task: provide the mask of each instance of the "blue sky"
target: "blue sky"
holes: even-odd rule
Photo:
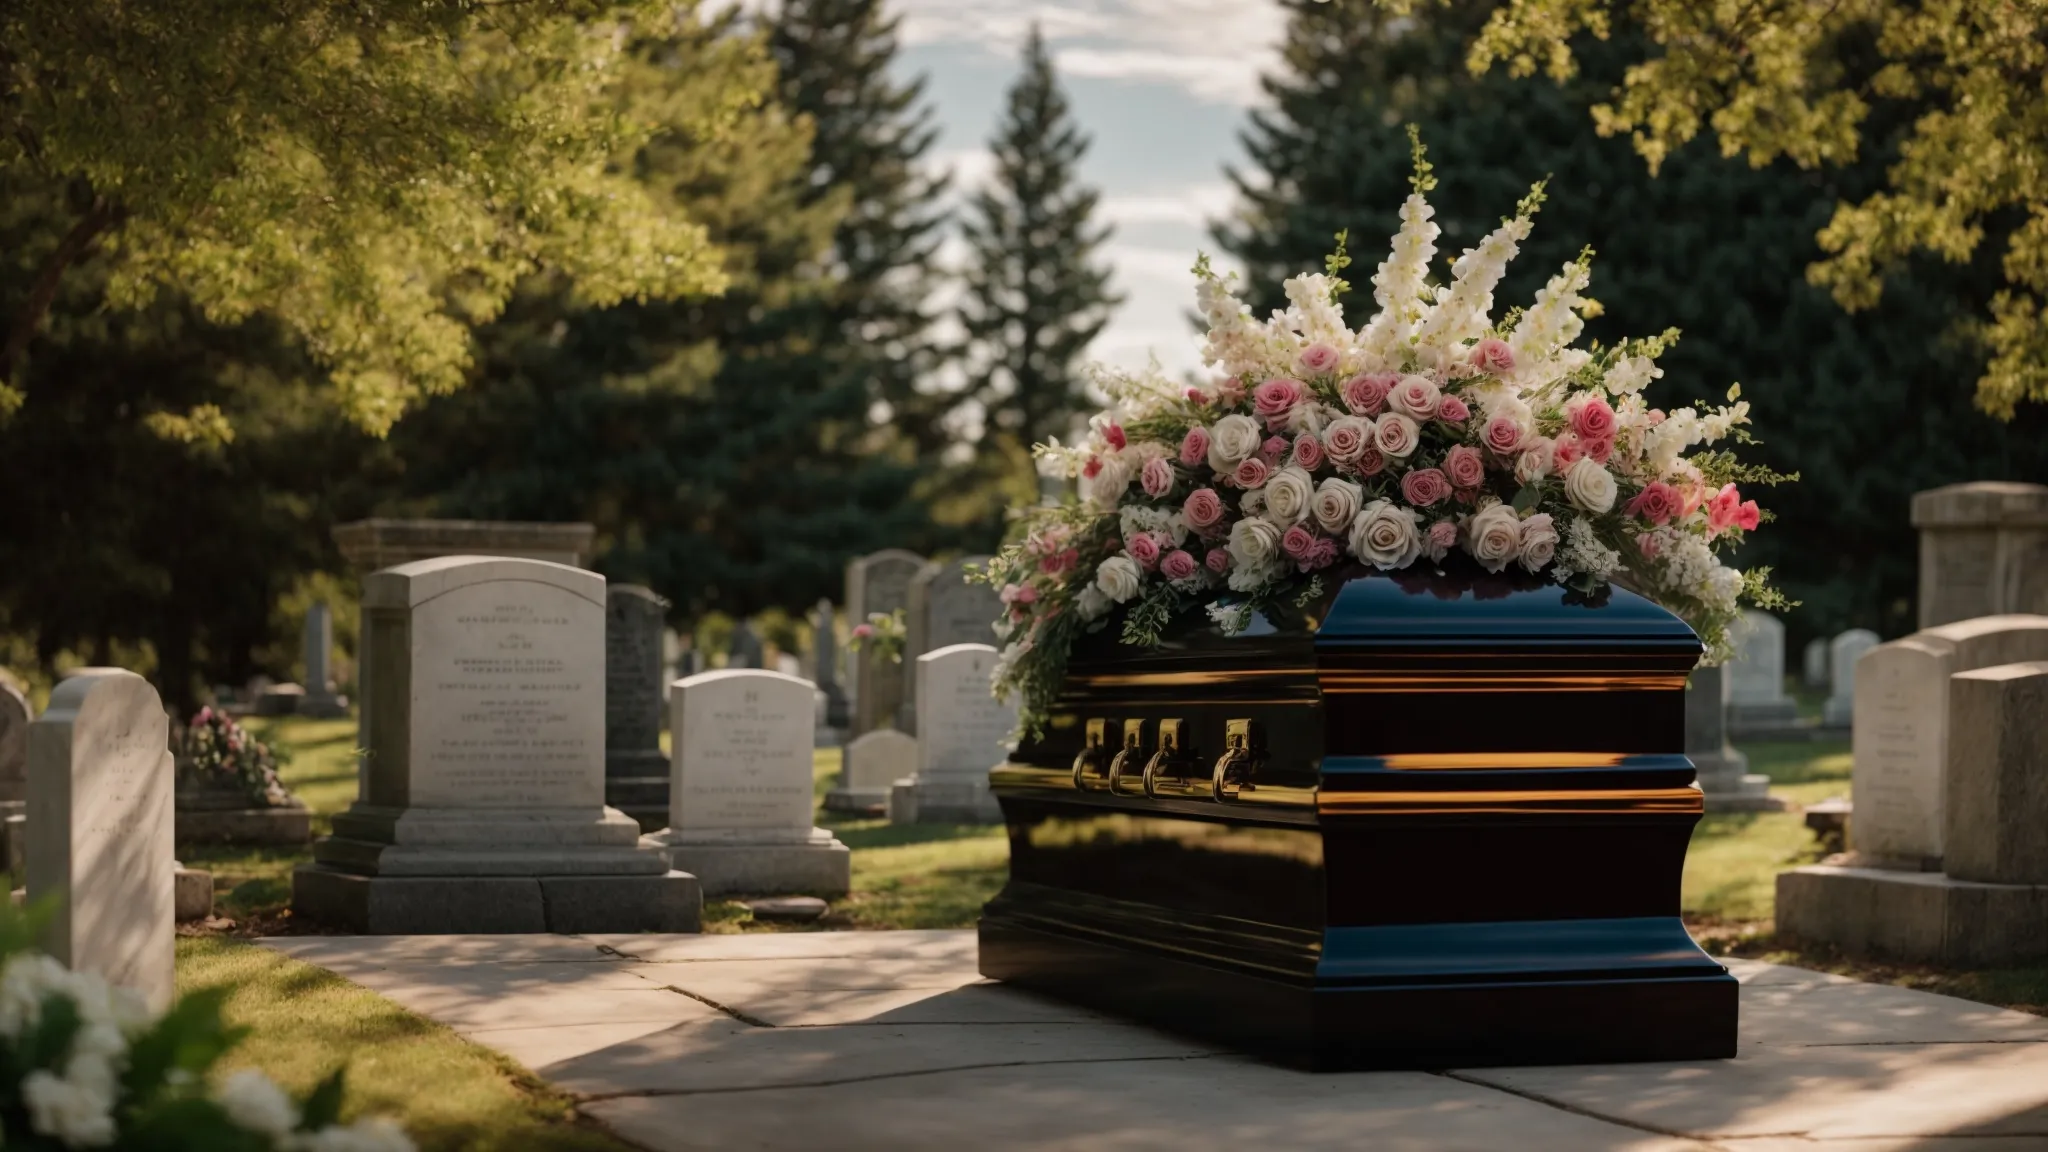
[[[1268,0],[897,0],[904,19],[899,67],[905,75],[922,74],[942,132],[933,161],[954,171],[956,184],[973,185],[990,170],[986,142],[994,130],[1028,29],[1035,20],[1045,36],[1077,118],[1094,140],[1081,172],[1103,195],[1102,218],[1116,228],[1105,254],[1126,301],[1092,350],[1093,357],[1117,365],[1141,367],[1150,352],[1173,373],[1198,367],[1197,343],[1184,317],[1193,304],[1191,268],[1197,248],[1213,248],[1204,223],[1227,212],[1233,200],[1222,168],[1243,158],[1237,137],[1285,26],[1280,8]]]

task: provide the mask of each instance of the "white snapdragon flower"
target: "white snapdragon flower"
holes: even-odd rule
[[[1506,340],[1514,356],[1519,376],[1527,377],[1537,374],[1531,371],[1552,359],[1583,332],[1583,321],[1576,310],[1581,301],[1580,292],[1590,283],[1590,268],[1578,260],[1564,265],[1562,271],[1538,291],[1534,305],[1523,314]]]
[[[1400,209],[1401,226],[1393,240],[1388,259],[1379,264],[1373,278],[1374,295],[1379,311],[1361,331],[1357,341],[1374,367],[1398,367],[1412,329],[1424,313],[1423,297],[1440,230],[1433,220],[1434,210],[1420,193],[1411,193]]]
[[[1618,395],[1639,393],[1653,380],[1661,378],[1664,374],[1650,358],[1642,356],[1623,357],[1608,368],[1603,379],[1603,385],[1608,392]]]

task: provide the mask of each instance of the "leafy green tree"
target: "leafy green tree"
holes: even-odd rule
[[[1817,234],[1821,252],[1807,274],[1852,311],[1876,307],[1890,275],[1910,268],[1915,252],[1970,265],[1988,236],[2003,250],[2001,273],[1984,310],[1960,325],[1989,351],[1977,383],[1977,404],[2008,420],[2021,402],[2048,401],[2048,88],[2041,81],[2048,64],[2048,5],[2039,0],[1746,0],[1741,4],[1675,0],[1506,0],[1473,35],[1467,63],[1477,73],[1504,62],[1509,75],[1526,77],[1540,68],[1567,84],[1613,27],[1631,29],[1626,68],[1607,67],[1586,104],[1601,134],[1628,134],[1652,170],[1710,125],[1724,156],[1745,155],[1754,167],[1784,158],[1807,170],[1833,164],[1864,167],[1857,192],[1835,205]],[[1910,121],[1886,113],[1887,102],[1914,106]],[[1416,9],[1415,0],[1382,0],[1395,12]],[[1888,167],[1874,180],[1867,162],[1880,155]]]
[[[1586,243],[1598,251],[1591,293],[1607,310],[1587,324],[1592,339],[1677,326],[1683,333],[1650,397],[1666,407],[1717,397],[1740,381],[1760,442],[1743,456],[1802,478],[1757,496],[1779,519],[1755,536],[1740,562],[1772,565],[1783,589],[1806,605],[1792,614],[1794,640],[1862,624],[1893,634],[1913,628],[1917,543],[1906,512],[1912,492],[1945,483],[1987,477],[2048,480],[2048,422],[2028,411],[2007,427],[1972,409],[1969,381],[1982,363],[1978,350],[1947,336],[1996,285],[1998,268],[1985,256],[1961,268],[1925,258],[1911,261],[1872,310],[1846,314],[1804,276],[1817,251],[1814,235],[1839,202],[1865,196],[1885,180],[1884,155],[1816,171],[1783,160],[1759,168],[1719,158],[1701,142],[1673,149],[1654,178],[1624,140],[1602,137],[1585,110],[1617,81],[1639,45],[1619,26],[1612,40],[1574,43],[1582,72],[1566,86],[1520,84],[1503,75],[1470,76],[1459,64],[1490,5],[1426,6],[1399,20],[1368,0],[1286,0],[1291,19],[1280,71],[1266,80],[1272,110],[1258,114],[1244,142],[1257,170],[1235,174],[1243,204],[1217,231],[1218,243],[1245,263],[1255,311],[1282,305],[1281,279],[1320,266],[1335,231],[1347,227],[1362,265],[1395,229],[1410,165],[1404,124],[1418,123],[1440,182],[1433,194],[1447,259],[1490,230],[1533,180],[1550,175],[1549,199],[1496,299],[1522,304]],[[1356,321],[1375,307],[1363,276],[1344,303]],[[1905,124],[1872,122],[1871,136],[1896,141]]]
[[[919,475],[915,442],[869,420],[871,405],[886,396],[868,375],[899,367],[859,342],[864,315],[895,326],[906,343],[919,335],[914,302],[855,298],[839,244],[882,245],[887,226],[911,227],[916,221],[879,206],[893,196],[915,203],[884,164],[879,189],[835,185],[815,146],[813,122],[778,101],[747,111],[715,137],[699,137],[688,116],[670,115],[635,167],[649,193],[704,224],[724,255],[728,291],[716,299],[588,306],[568,276],[533,279],[481,338],[488,354],[479,386],[435,402],[394,432],[392,453],[409,461],[404,493],[450,515],[591,520],[600,526],[600,566],[612,577],[650,582],[687,617],[711,610],[745,616],[770,605],[798,608],[837,588],[846,557],[888,543],[915,540],[928,521],[911,494]],[[770,84],[772,63],[750,54],[753,40],[735,16],[635,44],[632,95],[636,108],[688,110],[709,61],[742,60]],[[821,82],[862,76],[814,67],[794,72]],[[864,202],[863,228],[848,230],[849,211]],[[813,92],[804,98],[824,107],[838,98]],[[865,128],[886,141],[886,125]]]
[[[1079,362],[1086,348],[1106,325],[1121,298],[1110,289],[1110,271],[1097,257],[1111,230],[1094,222],[1099,192],[1080,183],[1077,168],[1090,143],[1073,118],[1036,25],[1024,48],[1022,73],[1009,90],[1005,113],[991,144],[996,164],[991,181],[975,193],[964,231],[970,251],[960,315],[969,342],[970,395],[985,412],[983,461],[1020,461],[1022,449],[1053,436],[1068,436],[1080,412],[1090,404]]]
[[[116,0],[14,0],[0,7],[0,169],[21,169],[62,192],[63,225],[6,254],[8,274],[28,287],[13,302],[0,347],[0,414],[23,403],[25,363],[68,271],[95,250],[110,258],[101,281],[112,305],[138,308],[168,288],[224,326],[260,313],[276,318],[330,375],[346,412],[360,427],[380,433],[420,397],[451,391],[469,375],[471,323],[495,316],[524,274],[560,268],[593,303],[716,291],[724,282],[704,225],[658,202],[618,163],[645,142],[651,125],[622,111],[616,93],[631,65],[619,35],[696,24],[690,5],[656,0],[258,0],[139,5]],[[219,441],[232,433],[220,409],[155,412],[153,430],[175,439]],[[761,95],[759,87],[722,87],[680,114],[713,129]]]

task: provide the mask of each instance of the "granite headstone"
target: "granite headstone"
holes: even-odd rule
[[[325,601],[315,601],[308,609],[304,625],[303,652],[305,694],[297,703],[297,714],[318,718],[338,718],[347,714],[346,704],[335,692],[332,664],[332,613]]]
[[[990,789],[989,774],[1005,757],[1005,747],[1017,721],[1015,706],[996,700],[991,691],[998,650],[987,644],[957,644],[928,653],[918,658],[920,729],[917,773],[892,785],[888,812],[891,823],[946,823],[991,822],[1002,819],[1000,809]]]
[[[667,822],[670,761],[659,745],[664,705],[664,622],[669,603],[645,586],[612,584],[606,588],[605,639],[605,803],[633,817],[644,831],[657,830]]]
[[[1728,683],[1725,669],[1718,666],[1697,668],[1691,674],[1686,695],[1686,753],[1695,766],[1708,811],[1781,811],[1784,802],[1768,795],[1768,777],[1747,772],[1748,758],[1729,743],[1726,724]]]
[[[1987,481],[1951,485],[1914,494],[1910,521],[1920,532],[1918,624],[1923,629],[1951,622],[1999,614],[2048,613],[2048,485]]]
[[[889,549],[858,558],[848,563],[846,574],[846,609],[850,628],[866,623],[872,615],[907,611],[910,583],[925,562],[924,558],[905,550]],[[881,658],[870,645],[857,651],[853,678],[853,736],[896,723],[906,688],[905,677],[914,664]]]
[[[1745,610],[1732,630],[1738,647],[1735,658],[1725,666],[1729,685],[1728,727],[1737,738],[1791,728],[1797,720],[1797,704],[1784,692],[1784,626],[1774,615],[1756,610]]]
[[[961,643],[993,644],[997,638],[993,627],[1003,610],[998,590],[985,582],[969,580],[969,570],[988,563],[990,556],[972,556],[924,565],[909,584],[904,661],[914,668],[916,659],[925,653]],[[915,736],[916,732],[916,676],[906,679],[906,697],[899,709],[898,727]]]
[[[880,729],[857,738],[845,745],[839,783],[827,795],[824,806],[831,811],[870,813],[885,809],[894,783],[914,775],[918,767],[918,744],[915,738],[893,729]]]
[[[1830,641],[1828,646],[1831,692],[1824,706],[1823,721],[1828,727],[1847,728],[1852,727],[1855,695],[1854,688],[1857,663],[1863,655],[1880,643],[1878,636],[1868,629],[1852,629],[1839,634]]]

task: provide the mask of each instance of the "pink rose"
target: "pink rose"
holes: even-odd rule
[[[1132,537],[1128,543],[1127,548],[1131,558],[1143,568],[1149,570],[1156,566],[1160,558],[1160,547],[1150,533],[1139,533]]]
[[[1482,371],[1499,375],[1512,371],[1514,367],[1514,355],[1506,343],[1498,338],[1489,337],[1480,340],[1473,348],[1470,355],[1471,364]]]
[[[1470,415],[1470,410],[1465,401],[1457,396],[1442,396],[1435,418],[1448,423],[1463,423]]]
[[[1282,377],[1269,380],[1257,387],[1253,393],[1254,409],[1257,415],[1270,425],[1281,421],[1301,402],[1307,392],[1300,381]]]
[[[1283,554],[1298,562],[1304,561],[1312,551],[1316,536],[1303,525],[1297,524],[1288,528],[1282,537],[1280,546]]]
[[[1209,447],[1209,437],[1206,429],[1200,426],[1189,428],[1180,448],[1179,455],[1180,462],[1185,466],[1194,467],[1202,463],[1206,458]]]
[[[1262,459],[1254,457],[1240,463],[1232,474],[1231,480],[1239,487],[1247,490],[1261,486],[1265,483],[1268,473],[1268,467]]]
[[[1476,488],[1484,482],[1484,463],[1481,454],[1469,445],[1457,445],[1450,449],[1444,460],[1444,471],[1454,486],[1463,489]]]
[[[1751,500],[1743,503],[1738,510],[1736,525],[1745,531],[1754,531],[1760,523],[1760,510],[1755,501]]]
[[[1173,468],[1164,458],[1154,458],[1147,461],[1142,470],[1140,479],[1141,487],[1147,495],[1156,498],[1165,496],[1172,487],[1175,480]]]
[[[1405,460],[1417,447],[1420,429],[1414,420],[1400,412],[1387,412],[1377,422],[1375,428],[1375,445],[1381,453],[1388,457]]]
[[[1502,415],[1489,420],[1483,429],[1482,438],[1487,448],[1503,458],[1513,455],[1521,446],[1525,434],[1520,424],[1508,416]]]
[[[1199,531],[1208,529],[1219,523],[1224,514],[1224,506],[1218,494],[1212,488],[1202,487],[1190,493],[1183,505],[1183,515],[1189,525]]]
[[[1653,481],[1623,507],[1627,515],[1640,516],[1654,525],[1662,525],[1681,514],[1683,498],[1676,488],[1664,481]]]
[[[1183,549],[1174,549],[1161,560],[1160,569],[1162,576],[1171,581],[1182,581],[1192,576],[1200,569],[1193,555]]]
[[[1110,423],[1103,429],[1103,437],[1105,441],[1113,450],[1120,451],[1127,446],[1127,439],[1124,431],[1118,424]]]
[[[1305,372],[1318,375],[1329,373],[1337,367],[1340,357],[1338,350],[1325,343],[1318,342],[1310,345],[1302,350],[1298,358],[1298,363]]]
[[[1427,507],[1442,500],[1450,493],[1450,484],[1443,472],[1435,468],[1422,468],[1409,471],[1402,479],[1401,486],[1403,497],[1414,507]]]
[[[1598,463],[1605,464],[1611,456],[1615,444],[1614,437],[1604,437],[1591,439],[1581,439],[1581,446],[1587,456]]]
[[[1323,435],[1322,446],[1327,457],[1341,464],[1355,464],[1365,450],[1371,446],[1372,425],[1359,417],[1345,416],[1332,421],[1326,428]]]
[[[1340,389],[1348,408],[1355,414],[1367,416],[1377,415],[1399,376],[1393,373],[1374,373],[1354,377],[1344,382]]]
[[[1306,470],[1313,471],[1323,463],[1324,449],[1321,443],[1313,435],[1305,434],[1297,438],[1293,446],[1293,462]]]
[[[1450,520],[1440,520],[1430,525],[1426,539],[1426,549],[1433,560],[1441,561],[1451,548],[1455,546],[1457,539],[1457,528]]]
[[[1586,455],[1585,447],[1574,433],[1561,433],[1555,441],[1552,454],[1555,470],[1561,473],[1569,470],[1570,466]]]
[[[1367,447],[1359,456],[1354,466],[1359,474],[1366,477],[1377,475],[1386,468],[1386,457],[1375,447]]]
[[[1000,598],[1003,603],[1015,605],[1026,605],[1036,602],[1038,595],[1037,589],[1030,585],[1017,585],[1013,584],[1004,586],[1000,594]]]
[[[1283,436],[1275,435],[1268,438],[1262,443],[1259,455],[1271,467],[1275,466],[1290,453],[1290,444]]]
[[[1604,398],[1593,396],[1582,396],[1566,406],[1572,431],[1584,441],[1613,438],[1617,430],[1616,414]]]
[[[1184,390],[1184,397],[1189,403],[1199,406],[1206,406],[1209,401],[1208,395],[1199,388],[1189,387]]]
[[[1070,548],[1043,557],[1040,562],[1041,573],[1057,576],[1073,570],[1078,564],[1078,549]]]
[[[1388,395],[1386,402],[1390,407],[1419,421],[1426,421],[1434,417],[1441,401],[1440,391],[1434,382],[1425,377],[1415,375],[1403,376]]]
[[[1218,547],[1208,551],[1204,559],[1204,564],[1212,573],[1223,574],[1230,569],[1232,561],[1231,556],[1227,549]]]
[[[863,640],[870,639],[875,635],[875,627],[869,623],[862,623],[855,626],[852,632],[852,637]]]

